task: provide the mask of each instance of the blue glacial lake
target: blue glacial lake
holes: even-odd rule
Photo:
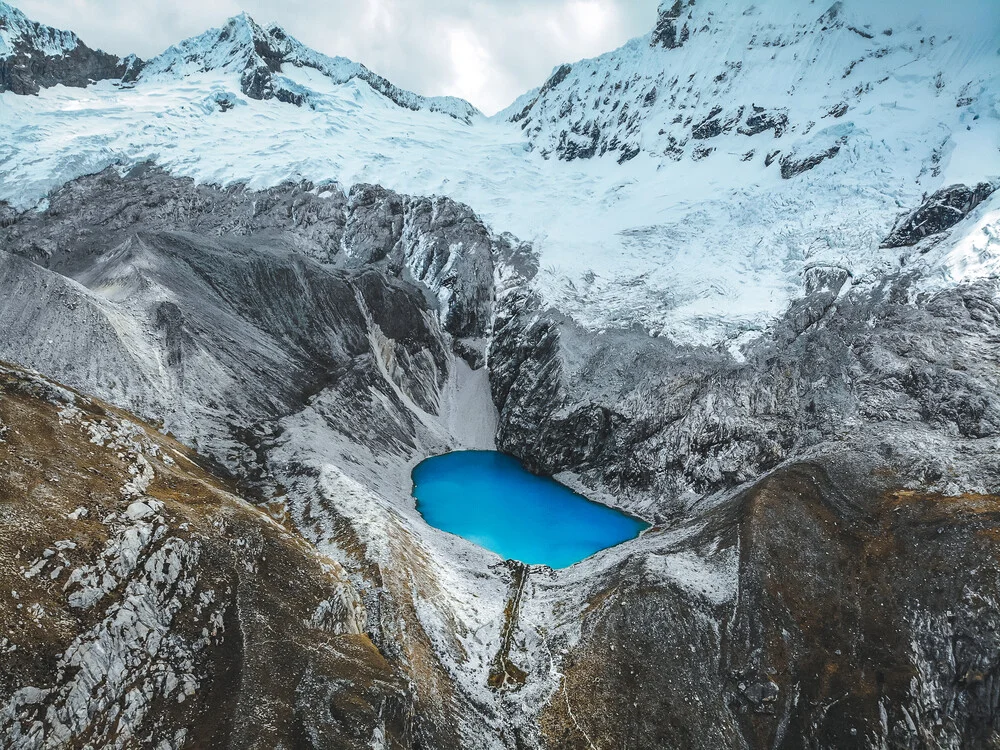
[[[506,558],[530,564],[544,564],[554,568],[564,568],[602,550],[638,536],[649,524],[607,506],[591,501],[554,480],[530,474],[515,458],[492,451],[462,451],[429,458],[414,468],[412,475],[417,508],[429,525],[465,538]]]

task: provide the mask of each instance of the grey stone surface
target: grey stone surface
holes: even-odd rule
[[[1,233],[0,354],[155,419],[200,449],[264,500],[281,486],[297,527],[308,537],[327,527],[349,557],[368,612],[365,627],[389,663],[409,679],[422,712],[412,728],[425,747],[476,747],[469,735],[496,737],[495,747],[986,747],[997,738],[995,632],[1000,511],[998,311],[996,282],[984,281],[923,295],[903,270],[861,286],[841,267],[813,267],[804,275],[801,295],[767,332],[738,351],[684,346],[634,330],[587,331],[543,304],[531,283],[538,264],[529,246],[489,231],[468,208],[446,200],[401,196],[379,187],[289,184],[265,191],[200,186],[147,167],[124,177],[113,171],[78,180],[52,195],[45,211],[9,216]],[[580,489],[656,523],[642,538],[561,574],[529,572],[508,657],[528,674],[523,687],[493,699],[475,692],[448,660],[450,639],[467,637],[452,611],[437,631],[421,631],[413,611],[429,605],[437,559],[411,537],[389,537],[387,551],[367,551],[359,539],[371,520],[356,502],[322,495],[320,471],[301,451],[315,429],[368,477],[397,471],[425,451],[428,420],[437,419],[460,358],[487,369],[500,447],[542,474],[567,472]],[[311,747],[334,746],[338,686],[307,671],[300,690]],[[502,580],[502,573],[482,571],[481,581]]]

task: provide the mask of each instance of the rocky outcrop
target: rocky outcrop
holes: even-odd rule
[[[7,91],[22,95],[36,94],[43,88],[59,85],[74,87],[85,87],[93,82],[108,79],[122,79],[128,75],[134,75],[143,62],[134,57],[124,60],[99,50],[92,50],[71,32],[57,30],[29,20],[16,8],[0,1],[0,94]]]
[[[841,144],[837,144],[826,150],[806,156],[800,156],[793,154],[782,156],[779,162],[781,177],[785,179],[789,179],[812,169],[828,159],[835,157],[841,149]]]
[[[990,687],[996,675],[997,577],[996,531],[1000,497],[977,495],[948,496],[892,488],[897,478],[880,471],[877,458],[847,451],[786,466],[706,517],[709,523],[678,549],[631,559],[590,594],[596,606],[584,614],[580,640],[562,662],[563,681],[540,718],[548,746],[564,748],[613,747],[986,747],[997,740],[997,699]]]
[[[686,3],[681,0],[675,0],[674,4],[668,6],[666,2],[660,6],[658,20],[650,41],[651,46],[660,46],[667,49],[674,49],[683,45],[691,35],[688,25],[681,20],[687,5],[692,3]]]
[[[583,333],[559,315],[516,293],[501,295],[489,357],[494,398],[500,412],[497,444],[540,472],[574,471],[630,509],[664,518],[685,512],[682,498],[734,489],[798,454],[830,440],[868,441],[881,446],[887,421],[944,440],[933,457],[901,445],[893,449],[894,460],[910,466],[906,471],[943,493],[965,486],[996,493],[999,478],[976,440],[996,434],[1000,386],[992,371],[994,356],[983,361],[966,353],[981,350],[1000,325],[991,283],[953,289],[914,306],[907,302],[905,277],[874,290],[843,291],[848,275],[840,268],[816,268],[808,275],[805,295],[791,306],[772,333],[744,351],[746,362],[628,332]]]
[[[738,132],[743,135],[752,136],[772,129],[775,138],[780,138],[788,127],[789,121],[786,113],[775,111],[769,111],[764,108],[755,105],[743,124],[738,127]]]
[[[284,746],[366,748],[376,741],[404,747],[412,742],[407,716],[413,704],[405,683],[363,633],[365,609],[342,569],[273,518],[234,495],[230,484],[205,470],[206,461],[158,431],[113,408],[11,366],[0,364],[0,530],[0,582],[0,614],[6,627],[0,643],[0,735],[6,748],[99,746],[176,748],[197,746],[253,748]]]
[[[40,55],[37,50],[24,46],[18,46],[10,56],[0,60],[0,93],[7,91],[21,95],[36,94],[43,88],[59,85],[84,88],[94,82],[107,79],[123,79],[132,68],[115,56],[92,50],[81,43],[71,50],[57,57]]]
[[[921,206],[899,219],[891,234],[882,241],[882,248],[891,248],[915,245],[923,238],[940,233],[956,225],[997,189],[998,184],[984,182],[972,187],[961,185],[952,185],[937,191],[927,198]]]

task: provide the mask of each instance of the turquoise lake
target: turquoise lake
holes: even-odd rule
[[[554,568],[564,568],[602,550],[638,536],[649,524],[607,506],[591,501],[552,479],[532,475],[514,458],[497,452],[485,451],[462,451],[429,458],[414,468],[412,475],[417,509],[430,525],[465,538],[506,558],[530,564],[544,564]]]

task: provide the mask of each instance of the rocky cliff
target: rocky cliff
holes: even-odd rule
[[[131,78],[136,74],[143,63],[133,56],[125,59],[88,47],[72,32],[57,30],[30,20],[15,7],[0,1],[0,93],[7,91],[20,95],[35,94],[41,89],[59,84],[72,87],[84,87],[98,80]]]
[[[1000,426],[994,342],[1000,323],[993,281],[924,293],[917,273],[890,274],[874,285],[855,284],[841,268],[815,268],[794,303],[769,332],[735,353],[678,344],[637,331],[589,332],[541,302],[531,284],[538,267],[530,246],[493,233],[467,208],[447,200],[408,197],[374,186],[290,184],[264,191],[199,186],[146,166],[124,176],[113,170],[69,184],[40,212],[14,213],[3,230],[2,319],[9,332],[2,353],[149,416],[207,454],[217,468],[339,565],[356,617],[349,629],[367,635],[382,670],[363,700],[392,707],[385,730],[359,719],[358,727],[413,737],[430,747],[515,747],[967,746],[994,741],[992,622],[996,616],[997,433]],[[411,507],[408,468],[425,455],[454,448],[493,446],[544,472],[657,523],[642,537],[563,571],[509,569],[484,550],[425,526]],[[274,700],[282,711],[338,715],[334,694],[297,692]],[[320,726],[306,743],[314,747],[352,746]],[[56,557],[62,531],[42,529],[33,537]],[[175,745],[205,729],[197,719],[181,717]],[[56,670],[18,679],[42,690],[61,674]],[[518,680],[492,680],[498,658]],[[270,611],[258,618],[266,629],[286,615]],[[196,699],[215,700],[199,680]],[[82,506],[74,490],[59,503]],[[111,733],[123,747],[137,740]]]

